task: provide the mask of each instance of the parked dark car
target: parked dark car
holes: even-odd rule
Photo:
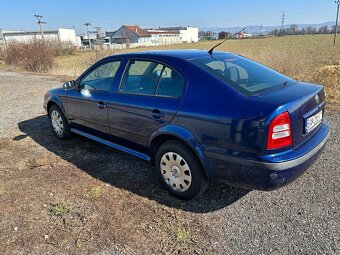
[[[329,136],[329,126],[323,121],[326,95],[323,86],[299,82],[244,57],[230,53],[218,52],[211,54],[202,50],[178,50],[176,51],[153,51],[109,56],[94,64],[76,80],[65,83],[63,87],[49,90],[45,96],[44,107],[49,115],[55,136],[62,139],[70,138],[72,133],[78,134],[152,162],[163,185],[172,194],[183,199],[191,199],[202,193],[209,182],[218,183],[225,183],[249,189],[272,190],[288,184],[303,174],[319,155]]]

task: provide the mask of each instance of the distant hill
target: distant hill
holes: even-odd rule
[[[207,27],[199,28],[199,31],[210,31],[218,33],[219,32],[224,31],[234,33],[244,28],[245,27],[220,27],[214,26],[216,27]],[[318,29],[319,27],[327,25],[329,27],[335,26],[335,22],[323,22],[325,23],[313,24],[296,24],[298,25],[298,29],[306,28],[310,26],[315,27]],[[261,26],[257,25],[253,26],[246,26],[246,32],[254,34],[260,34]],[[262,34],[266,34],[274,30],[275,29],[279,29],[282,27],[279,25],[274,25],[272,26],[262,26]],[[289,28],[292,24],[287,24],[286,23],[285,28]]]

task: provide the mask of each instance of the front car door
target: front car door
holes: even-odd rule
[[[184,89],[185,82],[183,76],[172,68],[156,61],[137,59],[130,59],[127,64],[117,92],[109,103],[109,123],[112,136],[118,137],[127,143],[126,146],[135,146],[134,149],[141,151],[146,150],[148,139],[152,133],[160,127],[167,124],[172,120],[182,101],[182,96]]]
[[[82,130],[88,133],[99,134],[95,131],[99,131],[108,134],[110,133],[109,127],[107,103],[112,95],[113,88],[115,83],[118,83],[119,80],[116,76],[122,61],[123,60],[113,60],[100,63],[92,68],[81,77],[77,83],[79,84],[77,89],[67,91],[67,110],[69,119],[72,127]]]

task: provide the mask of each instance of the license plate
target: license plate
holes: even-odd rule
[[[319,112],[308,118],[307,117],[305,127],[306,133],[307,133],[311,131],[319,125],[322,121],[322,111]]]

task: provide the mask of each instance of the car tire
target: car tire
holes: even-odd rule
[[[49,117],[53,133],[57,138],[62,139],[69,139],[72,135],[69,124],[64,115],[62,111],[58,106],[54,105],[52,105],[49,111]]]
[[[163,143],[156,153],[155,162],[156,170],[163,186],[173,195],[181,199],[186,200],[192,199],[198,196],[204,192],[209,183],[199,160],[192,150],[187,146],[180,142],[173,140]]]

